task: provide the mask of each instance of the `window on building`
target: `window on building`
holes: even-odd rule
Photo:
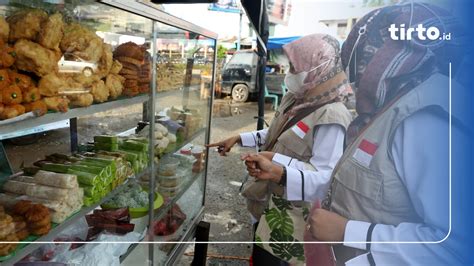
[[[347,27],[347,23],[338,23],[337,26],[337,33],[338,37],[341,37],[342,38],[346,36]]]

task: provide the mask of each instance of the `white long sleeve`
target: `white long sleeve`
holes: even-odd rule
[[[325,195],[328,188],[331,175],[335,166],[342,155],[345,135],[345,131],[342,126],[335,124],[322,125],[317,127],[314,136],[312,151],[312,155],[309,164],[281,154],[274,154],[273,162],[287,167],[286,198],[291,201],[298,201],[303,200],[313,202],[317,199],[322,199]],[[300,176],[302,171],[304,177]]]
[[[402,223],[396,226],[381,224],[376,224],[371,235],[371,242],[392,242],[403,241],[432,242],[441,241],[447,234],[449,230],[449,192],[448,123],[447,118],[427,110],[418,112],[404,121],[396,131],[391,149],[394,163],[401,180],[406,187],[415,211],[423,221],[417,224],[413,223]],[[462,250],[456,237],[453,233],[449,239],[441,244],[384,244],[372,243],[370,247],[370,253],[376,265],[451,265],[457,258],[454,250]],[[366,241],[370,223],[358,221],[349,221],[346,227],[343,245],[364,250],[368,248],[366,244],[347,243],[354,241]],[[369,265],[368,252],[347,262],[346,265]]]
[[[266,128],[261,130],[243,133],[240,134],[242,146],[245,147],[254,147],[257,145],[257,141],[258,137],[257,134],[261,135],[260,136],[261,143],[259,144],[261,145],[265,144],[265,141],[268,130],[268,128]]]

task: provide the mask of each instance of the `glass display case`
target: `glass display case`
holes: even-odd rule
[[[51,261],[62,263],[92,263],[98,265],[107,265],[119,261],[124,265],[171,265],[184,250],[185,244],[179,242],[192,240],[202,216],[205,197],[208,149],[204,146],[209,143],[216,53],[216,34],[168,14],[146,1],[13,0],[0,2],[0,187],[0,223],[0,262],[4,265],[12,265],[18,262]]]

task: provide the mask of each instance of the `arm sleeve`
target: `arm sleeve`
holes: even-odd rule
[[[346,243],[353,241],[365,241],[370,238],[372,242],[401,242],[405,241],[422,242],[435,242],[443,240],[447,236],[449,229],[449,160],[448,123],[447,119],[427,110],[417,113],[405,120],[396,130],[391,150],[394,164],[399,175],[406,188],[415,211],[422,221],[418,223],[402,223],[396,226],[376,223],[371,234],[368,230],[370,224],[358,221],[348,221],[344,238],[344,245],[360,249],[367,249],[367,245],[358,243]],[[456,240],[449,239],[441,244],[386,244],[372,243],[368,252],[376,264],[390,264],[395,260],[407,265],[432,265],[436,264],[449,265],[457,257],[452,251],[459,248]]]
[[[268,128],[263,129],[258,131],[255,131],[243,133],[240,134],[242,146],[245,147],[255,147],[257,144],[257,134],[260,134],[261,144],[261,145],[265,144],[265,141],[268,130]]]
[[[329,182],[332,171],[343,153],[343,147],[345,134],[345,130],[342,126],[334,124],[322,125],[317,128],[314,137],[312,152],[313,155],[308,164],[280,154],[275,155],[273,161],[276,163],[287,167],[287,173],[286,196],[288,200],[293,201],[303,200],[312,202],[317,199],[321,199],[324,197],[329,185]]]

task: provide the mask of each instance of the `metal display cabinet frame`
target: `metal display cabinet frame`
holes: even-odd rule
[[[71,151],[77,151],[78,143],[77,118],[113,109],[142,103],[148,114],[156,114],[156,105],[160,106],[159,98],[167,93],[157,93],[157,53],[153,44],[153,62],[151,92],[147,95],[143,95],[127,99],[118,100],[90,106],[91,107],[73,109],[65,113],[56,113],[48,114],[42,117],[26,120],[0,127],[0,140],[42,132],[63,127],[69,122],[71,142]],[[144,1],[130,1],[101,0],[95,1],[151,20],[153,24],[153,43],[161,37],[155,27],[159,23],[196,34],[212,40],[214,44],[212,74],[208,102],[208,111],[206,115],[205,127],[198,131],[188,141],[204,133],[204,144],[208,144],[210,140],[210,134],[216,65],[217,51],[217,34],[164,12],[156,8],[154,4]],[[148,216],[148,234],[144,239],[154,239],[152,227],[154,221],[165,215],[173,203],[176,203],[199,178],[203,178],[202,201],[199,209],[194,217],[188,221],[178,241],[188,242],[195,238],[199,241],[208,241],[209,233],[209,224],[201,222],[206,198],[205,194],[207,182],[208,156],[206,156],[204,171],[192,178],[179,194],[174,197],[158,214],[150,208]],[[85,207],[64,222],[52,229],[48,235],[41,237],[37,240],[42,242],[53,241],[58,234],[104,202],[123,190],[123,185],[115,189],[99,202],[89,207]],[[154,187],[156,180],[156,167],[153,162],[155,142],[154,137],[155,117],[149,117],[149,153],[151,164],[139,175],[150,174],[150,187]],[[42,245],[38,244],[29,244],[21,249],[12,257],[0,264],[4,265],[12,265]],[[183,253],[187,243],[183,243],[173,246],[163,264],[168,265],[173,265]],[[201,265],[205,262],[207,246],[202,244],[196,248],[195,259],[192,265]],[[2,169],[7,167],[6,176],[12,172],[3,146],[0,141],[0,160]],[[156,264],[157,257],[154,253],[156,244],[148,244],[148,264]],[[128,255],[133,254],[135,249],[138,245],[134,243],[120,261],[124,261]],[[154,193],[149,193],[149,202],[154,203]],[[206,148],[204,153],[207,155],[210,149]]]

